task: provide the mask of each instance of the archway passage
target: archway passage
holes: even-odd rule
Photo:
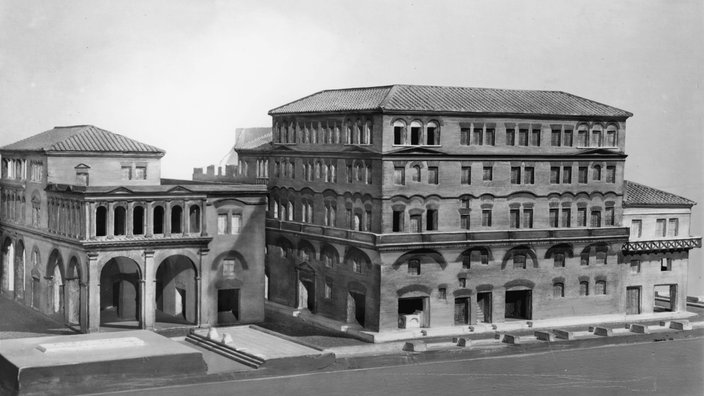
[[[357,322],[361,327],[365,327],[366,307],[365,301],[367,297],[363,294],[358,292],[350,291],[348,296],[347,317],[347,322],[352,323]]]
[[[81,301],[80,292],[80,271],[78,262],[76,257],[72,257],[69,263],[68,271],[65,283],[66,298],[67,304],[66,311],[67,321],[69,324],[76,325],[80,324],[81,315],[80,314]]]
[[[15,250],[15,245],[10,238],[6,238],[3,242],[1,252],[2,262],[0,266],[0,292],[5,293],[11,293],[14,289],[14,272]]]
[[[315,311],[315,272],[308,265],[303,265],[297,269],[298,285],[298,301],[297,308],[301,309],[305,308],[314,313]]]
[[[47,271],[47,276],[48,284],[46,300],[48,304],[48,310],[49,314],[54,316],[63,321],[65,317],[65,300],[64,277],[64,265],[59,251],[55,249],[51,253],[48,260]]]
[[[100,290],[101,326],[127,328],[139,328],[140,314],[140,293],[139,286],[140,274],[138,265],[135,261],[126,257],[117,257],[108,261],[102,269],[100,279]]]
[[[196,324],[197,290],[196,280],[197,274],[195,266],[189,258],[181,255],[175,255],[167,258],[162,261],[157,269],[156,278],[156,322],[191,324]]]
[[[25,269],[26,265],[25,258],[25,248],[23,243],[20,239],[17,244],[15,255],[14,276],[14,283],[15,299],[20,300],[25,300]]]

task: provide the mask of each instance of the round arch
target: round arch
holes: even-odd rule
[[[514,257],[518,255],[524,255],[527,261],[529,258],[532,262],[532,268],[539,268],[539,262],[537,256],[531,247],[526,245],[521,245],[513,248],[506,252],[502,261],[501,269],[505,269],[509,261],[513,261]],[[526,261],[526,268],[530,267]]]
[[[402,255],[392,264],[392,268],[396,270],[402,265],[406,263],[410,260],[419,260],[421,267],[430,264],[438,264],[443,271],[447,267],[447,263],[442,254],[435,250],[431,249],[415,249]]]
[[[198,268],[194,261],[185,254],[173,254],[162,259],[156,267],[155,280],[155,322],[181,323],[186,324],[195,324],[197,320],[198,292],[197,287]]]
[[[109,255],[101,260],[104,264],[100,267],[100,320],[101,326],[121,328],[139,328],[144,319],[141,314],[141,291],[139,285],[143,275],[139,262],[128,255],[120,255],[116,253]]]

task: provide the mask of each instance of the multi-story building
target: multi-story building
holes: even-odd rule
[[[627,111],[562,92],[506,90],[427,86],[396,85],[322,91],[271,110],[273,142],[241,151],[235,179],[269,184],[266,273],[268,300],[375,331],[415,326],[427,327],[621,313],[628,312],[631,283],[620,249],[629,239],[629,229],[623,222],[624,172]],[[673,272],[681,282],[683,267],[674,267]]]
[[[93,126],[87,125],[55,128],[1,148],[2,168],[0,183],[1,291],[17,300],[86,332],[98,331],[100,326],[132,323],[141,328],[153,328],[158,321],[191,325],[208,325],[259,321],[263,319],[264,259],[264,220],[266,193],[264,186],[213,184],[161,179],[161,161],[163,150]]]
[[[690,236],[690,223],[691,209],[695,202],[673,194],[637,183],[626,181],[623,217],[623,225],[631,228],[629,242],[623,246],[624,268],[623,275],[627,290],[626,309],[630,314],[686,310],[687,282],[690,249],[701,247],[701,238]]]

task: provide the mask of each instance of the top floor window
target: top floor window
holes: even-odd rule
[[[512,146],[515,145],[515,129],[511,128],[507,129],[506,130],[506,145]]]
[[[572,130],[566,130],[564,131],[563,142],[563,146],[570,147],[573,145],[573,140],[572,142],[573,137],[573,133]]]
[[[519,145],[522,146],[528,146],[528,129],[519,129]]]
[[[578,138],[577,143],[578,147],[587,147],[588,145],[588,131],[584,130],[579,130],[578,133],[577,140]]]
[[[551,146],[556,147],[562,146],[561,145],[561,130],[557,129],[558,130],[552,130],[551,135]]]
[[[422,140],[422,126],[419,122],[415,121],[411,123],[411,140],[410,144],[413,145],[420,145]]]
[[[130,180],[132,177],[132,167],[130,166],[122,166],[121,169],[121,179],[124,180]]]
[[[541,140],[541,130],[539,129],[535,129],[532,131],[531,138],[531,145],[534,146],[540,146]]]
[[[426,127],[426,135],[427,145],[440,145],[440,130],[438,124],[434,122],[429,122]]]
[[[640,238],[642,234],[642,220],[632,220],[631,224],[630,233],[631,237],[638,238]]]
[[[617,134],[615,129],[609,129],[607,130],[606,135],[606,146],[611,147],[616,147],[617,145]]]
[[[133,177],[137,180],[145,180],[147,175],[147,171],[146,166],[136,166],[135,169],[135,177]]]

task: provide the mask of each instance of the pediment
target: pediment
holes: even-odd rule
[[[442,155],[446,154],[443,152],[432,148],[424,147],[409,147],[405,148],[401,148],[387,153],[388,154],[417,154]]]
[[[123,186],[122,186],[115,189],[111,190],[106,193],[111,194],[118,195],[125,194],[133,194],[134,192],[128,188]]]
[[[73,168],[78,170],[81,169],[88,169],[92,168],[88,165],[83,163],[81,163],[76,166]]]
[[[600,148],[594,148],[592,149],[585,149],[579,152],[578,151],[578,155],[623,155],[620,152],[612,149]]]
[[[193,193],[192,191],[182,186],[178,185],[168,190],[168,193],[177,194],[181,193],[182,194],[188,194]]]

